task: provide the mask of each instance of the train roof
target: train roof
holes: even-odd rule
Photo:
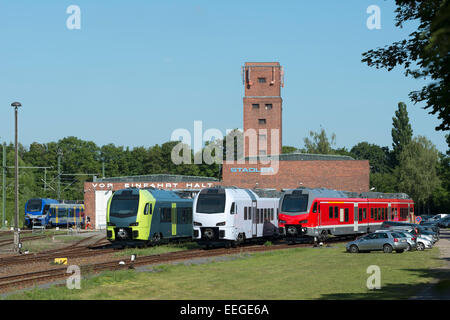
[[[322,188],[299,188],[297,189],[293,189],[285,190],[285,194],[309,194],[314,196],[314,198],[361,198],[370,199],[399,199],[412,200],[407,194],[403,193],[392,193],[370,192],[364,192],[360,193],[356,192],[344,191]]]
[[[280,198],[282,194],[283,193],[274,189],[252,189],[240,188],[233,186],[214,186],[216,187],[202,189],[200,193],[225,193],[226,190],[231,190],[239,192],[240,191],[244,194],[257,198]]]
[[[174,191],[161,189],[149,188],[128,188],[126,189],[122,189],[118,190],[113,194],[123,195],[127,194],[132,195],[138,195],[140,190],[144,190],[152,194],[152,195],[156,200],[163,201],[174,201],[174,200],[178,201],[182,200],[191,201],[193,200],[182,196],[178,193]]]

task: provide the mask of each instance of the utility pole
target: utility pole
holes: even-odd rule
[[[61,171],[60,167],[61,163],[61,157],[63,154],[61,150],[62,149],[58,149],[57,153],[58,159],[58,178],[57,193],[57,197],[59,202],[61,199]]]
[[[3,145],[3,150],[2,155],[3,153],[2,162],[2,229],[6,229],[6,142],[4,142]]]
[[[21,107],[21,103],[17,102],[13,102],[11,105],[15,110],[15,205],[14,228],[14,252],[18,253],[20,250],[20,231],[18,225],[19,206],[18,202],[19,194],[18,167],[18,108]]]

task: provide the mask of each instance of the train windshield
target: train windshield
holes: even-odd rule
[[[110,205],[110,216],[123,218],[125,217],[129,217],[137,215],[139,203],[139,195],[114,195]]]
[[[27,206],[27,211],[30,212],[37,212],[41,210],[42,202],[42,200],[40,199],[31,199],[33,200],[29,200]]]
[[[286,194],[283,199],[281,211],[289,213],[292,212],[292,213],[305,212],[307,211],[308,199],[308,195],[306,194],[295,195],[291,194]]]
[[[209,214],[214,213],[223,213],[225,209],[225,195],[226,194],[223,193],[219,194],[200,194],[197,201],[197,205],[196,212],[201,213],[205,213]]]

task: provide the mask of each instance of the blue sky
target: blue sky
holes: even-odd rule
[[[368,67],[361,62],[361,53],[406,37],[414,26],[409,24],[403,29],[394,28],[394,1],[363,0],[331,1],[154,1],[134,0],[8,1],[0,0],[0,142],[14,140],[12,101],[20,101],[23,105],[19,117],[19,141],[27,146],[34,141],[44,143],[71,136],[93,141],[100,145],[111,143],[130,147],[160,144],[169,140],[173,131],[179,127],[193,131],[194,120],[203,120],[203,129],[216,128],[225,133],[226,129],[242,128],[242,106],[243,88],[239,68],[247,61],[279,61],[285,68],[285,86],[282,91],[283,103],[283,145],[303,146],[303,140],[310,130],[318,131],[322,125],[330,135],[333,131],[337,138],[337,147],[351,147],[362,140],[391,148],[392,118],[400,100],[406,102],[414,134],[427,136],[442,153],[447,149],[443,133],[433,130],[440,123],[435,116],[422,109],[423,105],[413,105],[407,96],[410,91],[420,89],[426,82],[405,78],[402,69],[389,72]],[[381,30],[370,30],[366,27],[367,7],[374,4],[381,8]],[[70,30],[66,27],[67,7],[73,4],[81,8],[81,30]]]

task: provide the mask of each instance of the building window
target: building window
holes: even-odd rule
[[[266,151],[267,150],[259,150],[259,155],[264,156],[267,154]]]
[[[259,104],[252,104],[252,109],[259,109]]]
[[[271,110],[273,106],[271,105],[273,104],[265,104],[265,109],[267,110]]]
[[[266,119],[258,119],[258,123],[261,125],[266,124]]]
[[[258,82],[261,83],[266,83],[266,78],[262,77],[261,77],[259,79],[258,77]]]
[[[266,140],[266,136],[267,138],[266,134],[259,134],[259,139],[262,140]]]

